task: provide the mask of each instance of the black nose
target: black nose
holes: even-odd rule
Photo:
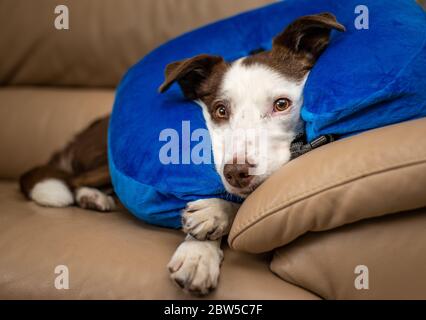
[[[229,184],[234,187],[239,188],[243,188],[248,186],[253,178],[253,175],[249,175],[249,170],[251,166],[250,165],[246,163],[247,164],[225,164],[223,172],[225,177]]]

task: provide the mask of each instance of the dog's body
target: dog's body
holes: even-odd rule
[[[300,108],[303,102],[303,88],[310,70],[328,44],[331,28],[344,32],[344,27],[338,23],[333,15],[326,13],[298,18],[274,39],[272,51],[263,52],[228,63],[218,56],[202,55],[168,65],[166,69],[166,80],[160,88],[161,93],[166,91],[174,82],[178,82],[186,98],[196,101],[201,106],[211,138],[215,165],[226,189],[231,193],[245,198],[272,173],[290,160],[290,143],[303,128],[300,118]],[[106,155],[108,118],[104,118],[94,123],[63,150],[54,155],[47,165],[33,169],[21,177],[21,190],[30,199],[42,205],[60,207],[76,204],[81,207],[101,211],[111,211],[115,206],[113,198],[101,190],[111,186]],[[182,214],[183,230],[187,235],[185,240],[177,249],[168,266],[172,279],[186,291],[205,294],[217,286],[223,254],[220,248],[221,237],[228,233],[239,205],[220,199],[203,199],[189,203]],[[261,153],[256,147],[260,144],[265,146]],[[230,140],[233,144],[230,152],[227,144]]]
[[[62,150],[53,155],[47,164],[34,168],[21,176],[20,181],[21,190],[27,198],[45,206],[58,207],[65,207],[75,203],[82,208],[104,211],[110,211],[116,207],[113,198],[108,195],[112,189],[107,160],[107,135],[109,116],[93,122],[89,127],[79,134]]]

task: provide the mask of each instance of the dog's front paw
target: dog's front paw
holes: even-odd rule
[[[235,214],[238,209],[238,205],[221,199],[214,198],[210,199],[203,199],[191,202],[188,203],[182,214],[182,223],[183,231],[188,234],[199,240],[214,240],[218,239],[229,232]]]
[[[220,271],[220,266],[223,259],[223,253],[218,244],[212,241],[207,241],[187,240],[180,245],[169,262],[168,267],[172,279],[176,284],[187,292],[200,295],[204,295],[208,293],[216,287],[218,282]]]

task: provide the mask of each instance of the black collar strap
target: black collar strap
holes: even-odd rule
[[[314,149],[334,141],[336,140],[336,136],[329,134],[320,136],[309,143],[307,143],[305,133],[299,133],[292,142],[290,146],[290,155],[291,153],[290,161]]]

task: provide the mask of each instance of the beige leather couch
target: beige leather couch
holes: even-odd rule
[[[114,97],[114,88],[125,70],[151,49],[170,38],[199,25],[270,2],[266,0],[122,0],[60,1],[70,9],[70,30],[55,30],[54,25],[56,1],[0,0],[0,299],[191,299],[169,281],[166,264],[183,237],[182,232],[150,226],[138,220],[125,210],[104,214],[71,207],[64,209],[44,208],[25,200],[18,190],[17,177],[28,168],[41,163],[93,119],[110,111]],[[246,200],[237,217],[228,240],[233,250],[226,246],[219,288],[207,297],[214,299],[338,299],[379,298],[426,299],[426,118],[367,132],[323,147],[291,162],[274,175]],[[55,267],[65,264],[69,271],[69,290],[55,288]]]

